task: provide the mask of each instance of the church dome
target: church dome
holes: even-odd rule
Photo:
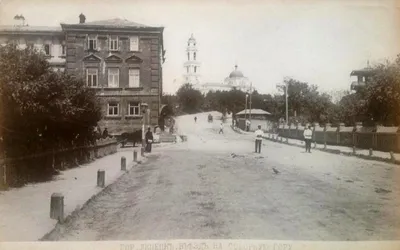
[[[194,37],[192,33],[191,36],[188,41],[189,44],[191,42],[196,43],[196,39]]]
[[[244,77],[243,73],[241,71],[237,70],[237,67],[239,66],[235,65],[235,70],[230,73],[229,78],[235,78]]]

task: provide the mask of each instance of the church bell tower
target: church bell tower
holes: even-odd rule
[[[200,84],[200,63],[197,61],[198,57],[198,51],[196,45],[196,41],[192,34],[190,38],[188,39],[186,51],[186,61],[184,64],[184,72],[185,72],[183,76],[184,83],[188,83],[193,85],[193,87],[198,87]]]

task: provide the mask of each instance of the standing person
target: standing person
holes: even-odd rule
[[[224,134],[223,129],[223,123],[221,122],[220,126],[219,135],[220,133]]]
[[[197,117],[194,117],[195,124],[197,121]]]
[[[153,132],[152,134],[151,130],[149,126],[148,130],[145,135],[146,145],[146,149],[145,151],[150,153],[152,149],[153,136]]]
[[[308,128],[306,128],[303,134],[305,140],[306,152],[312,153],[311,152],[311,147],[312,133],[311,126],[308,126]]]
[[[103,132],[103,133],[102,137],[105,138],[107,138],[109,136],[107,128],[105,128]]]
[[[251,123],[247,118],[246,123],[246,131],[249,132]]]
[[[258,129],[255,132],[256,137],[255,140],[255,150],[256,154],[257,152],[259,153],[261,152],[262,138],[264,135],[264,133],[262,129],[261,130],[261,125],[258,125]]]

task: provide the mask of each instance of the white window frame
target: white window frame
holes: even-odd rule
[[[140,103],[138,102],[129,102],[128,105],[128,116],[139,116],[141,115],[140,110]],[[132,113],[131,114],[131,109],[132,107],[134,111],[134,107],[135,109],[136,107],[138,112],[136,114]],[[137,105],[132,105],[135,104]]]
[[[107,105],[107,116],[119,116],[120,110],[119,105],[120,107],[119,103],[115,102],[109,102]],[[116,107],[116,114],[114,113],[115,109]],[[111,113],[110,115],[110,111],[112,111]],[[113,107],[110,106],[112,105]],[[113,109],[110,109],[111,108]]]
[[[119,49],[119,40],[118,36],[115,38],[114,38],[110,36],[109,39],[109,50],[112,51],[118,51]]]
[[[129,88],[139,88],[140,86],[140,69],[134,68],[130,68],[128,72],[129,76],[128,75],[129,83]]]
[[[87,44],[88,48],[88,50],[93,49],[93,50],[97,50],[97,36],[93,37],[94,36],[88,36]],[[90,48],[90,41],[93,41],[93,46],[94,44],[93,48]]]
[[[118,88],[119,86],[119,68],[108,68],[108,87],[113,88]],[[112,72],[115,71],[116,69],[116,72]]]
[[[87,68],[86,71],[86,83],[88,87],[97,88],[99,86],[98,81],[98,69],[96,68]],[[94,87],[93,83],[93,79],[96,79],[96,84]],[[95,74],[88,72],[91,70],[95,70]],[[91,84],[93,85],[89,85],[89,79],[91,79]]]
[[[130,36],[129,41],[130,52],[131,51],[139,51],[139,36]],[[133,43],[134,39],[136,42],[137,43]]]

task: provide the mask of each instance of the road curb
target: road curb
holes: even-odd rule
[[[77,217],[80,211],[81,211],[85,208],[93,201],[98,197],[107,191],[124,176],[130,173],[134,168],[134,166],[140,165],[146,162],[146,156],[141,159],[141,161],[136,162],[132,162],[129,164],[130,168],[118,177],[111,183],[110,183],[106,186],[93,195],[86,201],[84,203],[82,206],[79,206],[75,209],[65,218],[63,223],[57,222],[53,229],[37,240],[40,241],[52,241],[52,240],[48,238],[54,233],[59,232],[63,229],[63,226],[71,221]]]

